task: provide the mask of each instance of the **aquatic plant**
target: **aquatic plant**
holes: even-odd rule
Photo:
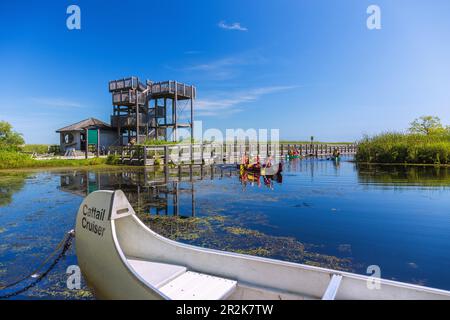
[[[358,148],[356,156],[356,161],[360,162],[375,163],[398,163],[421,164],[450,164],[450,134],[445,133],[424,135],[425,134],[407,133],[401,133],[389,132],[370,137],[366,136],[358,143]]]
[[[170,239],[213,249],[228,251],[239,253],[272,258],[336,269],[346,271],[353,271],[355,265],[350,259],[336,257],[309,251],[305,248],[313,246],[303,244],[292,237],[274,236],[252,229],[242,227],[242,222],[239,217],[218,215],[215,214],[199,217],[162,216],[145,214],[139,214],[139,218],[153,230],[158,233]]]

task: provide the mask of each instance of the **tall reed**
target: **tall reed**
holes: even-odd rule
[[[358,143],[358,150],[356,156],[357,162],[380,163],[397,163],[420,164],[450,164],[450,134],[429,135],[415,134],[388,132],[370,137],[366,136]]]

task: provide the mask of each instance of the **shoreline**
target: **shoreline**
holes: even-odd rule
[[[20,172],[47,171],[70,170],[102,170],[106,169],[108,170],[115,169],[119,170],[125,168],[130,169],[134,169],[138,170],[146,166],[115,165],[109,164],[97,164],[99,165],[94,165],[56,166],[29,167],[9,168],[0,169],[0,173]],[[450,168],[450,164],[425,164],[403,163],[381,163],[363,162],[359,162],[355,160],[346,160],[349,162],[359,165],[367,165],[386,166],[421,167],[449,168]]]
[[[89,165],[73,166],[69,166],[39,167],[30,167],[12,168],[0,169],[0,173],[17,172],[23,172],[28,171],[26,172],[41,171],[47,171],[70,170],[85,170],[100,169],[98,170],[106,169],[110,169],[133,168],[141,168],[137,166],[116,165],[102,164],[98,165]]]

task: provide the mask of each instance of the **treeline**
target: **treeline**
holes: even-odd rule
[[[444,127],[438,117],[424,116],[412,122],[410,127],[407,132],[401,133],[390,132],[377,135],[371,137],[365,136],[358,144],[358,150],[356,156],[356,161],[360,162],[375,163],[395,163],[418,164],[434,164],[438,165],[445,164],[450,164],[450,127]]]

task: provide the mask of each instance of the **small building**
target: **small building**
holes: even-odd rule
[[[100,120],[93,118],[89,118],[57,130],[56,132],[60,134],[60,148],[63,153],[69,150],[69,149],[82,151],[86,151],[86,141],[95,151],[99,146],[99,150],[107,150],[108,147],[116,144],[118,139],[117,132],[108,124]]]

